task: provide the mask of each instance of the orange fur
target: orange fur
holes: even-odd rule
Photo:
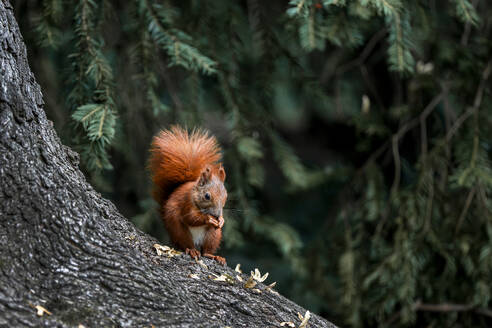
[[[150,169],[153,175],[154,190],[153,194],[156,201],[160,203],[165,202],[174,189],[185,182],[194,181],[199,178],[200,174],[204,167],[210,166],[218,169],[218,164],[221,159],[220,148],[215,138],[208,135],[206,131],[194,129],[190,135],[186,130],[178,126],[172,126],[170,130],[162,130],[153,140],[151,146]]]
[[[222,210],[227,198],[227,193],[223,184],[226,174],[220,162],[221,158],[220,148],[215,138],[202,130],[194,130],[190,135],[186,130],[174,125],[170,130],[161,131],[153,140],[151,146],[151,155],[149,165],[152,175],[154,186],[153,196],[160,205],[162,219],[173,243],[196,259],[201,254],[197,247],[203,251],[203,255],[214,259],[220,263],[225,265],[225,259],[219,256],[213,255],[219,246],[222,234],[220,220],[223,224]],[[197,246],[194,240],[193,233],[197,234],[197,229],[203,233]]]

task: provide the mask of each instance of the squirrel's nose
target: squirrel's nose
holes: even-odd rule
[[[210,215],[214,216],[217,220],[218,219],[222,216],[222,211],[221,207],[220,209],[215,209],[215,208],[210,210]]]

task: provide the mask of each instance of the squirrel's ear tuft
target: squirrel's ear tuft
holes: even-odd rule
[[[226,175],[224,168],[221,165],[218,171],[218,175],[219,179],[223,182],[225,181]]]
[[[211,175],[211,170],[208,166],[206,169],[202,171],[198,184],[201,186],[205,185],[206,183],[210,181]]]

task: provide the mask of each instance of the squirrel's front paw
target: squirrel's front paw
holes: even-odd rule
[[[224,224],[224,219],[221,215],[219,218],[219,228],[222,228]]]
[[[200,251],[196,250],[198,249],[193,248],[189,249],[191,248],[186,248],[185,253],[190,255],[193,259],[198,260],[198,259],[200,256]]]
[[[224,224],[224,220],[222,216],[217,219],[216,218],[209,215],[208,218],[209,216],[208,224],[216,228],[222,228]]]

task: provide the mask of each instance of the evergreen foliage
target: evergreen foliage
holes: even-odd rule
[[[34,68],[45,94],[47,111],[63,139],[82,153],[81,164],[94,184],[140,227],[166,240],[150,196],[150,181],[145,168],[150,140],[159,129],[175,123],[209,128],[223,144],[229,194],[223,251],[232,265],[240,261],[245,269],[259,267],[277,280],[279,291],[341,326],[435,326],[488,327],[492,322],[492,191],[491,134],[492,3],[476,0],[422,1],[397,0],[175,1],[44,0],[38,3],[16,0],[14,4]]]

